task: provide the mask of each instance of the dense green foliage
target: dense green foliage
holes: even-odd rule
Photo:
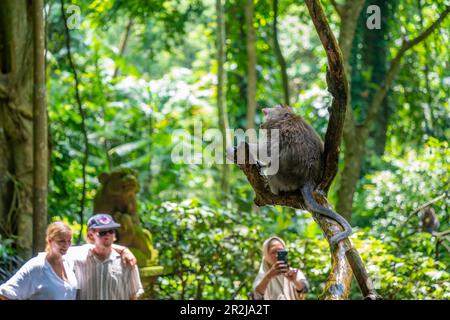
[[[291,264],[300,266],[312,284],[308,299],[316,299],[322,292],[330,267],[328,246],[316,224],[308,213],[280,207],[252,210],[253,192],[241,171],[233,167],[229,179],[232,190],[225,205],[221,202],[220,165],[209,165],[210,155],[204,154],[203,164],[174,163],[171,158],[173,146],[183,140],[173,134],[180,129],[188,130],[194,143],[200,138],[193,134],[201,123],[201,133],[218,126],[216,102],[215,13],[213,0],[195,1],[88,1],[72,1],[81,7],[80,27],[70,31],[72,53],[80,82],[79,90],[86,115],[86,129],[89,140],[89,155],[87,169],[87,201],[83,212],[85,219],[92,213],[92,200],[99,185],[96,178],[100,173],[121,166],[138,170],[141,187],[138,197],[141,220],[151,232],[165,272],[156,280],[156,299],[247,299],[261,261],[260,247],[265,238],[277,234],[287,241]],[[436,238],[419,230],[420,212],[407,221],[408,215],[422,204],[448,191],[450,178],[449,123],[449,21],[445,21],[441,29],[407,55],[398,77],[388,97],[388,119],[384,127],[379,122],[373,132],[384,130],[386,140],[381,152],[368,152],[365,161],[365,168],[356,193],[352,223],[355,231],[351,239],[360,253],[381,295],[390,299],[450,299],[450,253],[441,245],[437,255]],[[84,146],[80,117],[75,100],[74,74],[67,60],[67,49],[59,1],[47,1],[48,20],[48,93],[51,146],[51,175],[49,197],[49,214],[52,219],[66,219],[79,231]],[[326,129],[330,96],[326,90],[325,71],[326,58],[304,5],[293,1],[280,1],[279,24],[280,44],[287,63],[293,108],[313,124],[322,137]],[[354,63],[353,98],[357,115],[364,114],[365,97],[386,70],[386,66],[376,65],[390,60],[402,36],[398,24],[412,17],[419,19],[417,6],[390,4],[393,21],[379,38],[387,40],[377,48],[364,40],[364,32],[360,29],[355,40]],[[227,63],[227,103],[231,128],[245,127],[246,72],[245,21],[243,1],[226,1]],[[273,18],[271,6],[266,1],[256,1],[255,12],[258,58],[257,106],[273,105],[282,101],[281,76],[273,48],[271,25]],[[450,228],[449,195],[433,205],[441,222],[440,232]],[[12,257],[14,252],[10,239],[0,239],[0,257]],[[423,5],[424,25],[429,23],[437,16],[432,11],[437,6],[428,2]],[[122,56],[118,50],[129,20],[133,20],[126,50]],[[356,55],[379,49],[384,51],[377,61],[364,61]],[[340,23],[330,5],[326,9],[336,35]],[[358,288],[354,283],[350,298],[362,298]],[[406,30],[418,30],[411,20]],[[369,143],[371,148],[378,144],[374,137]],[[257,126],[262,121],[258,113]]]

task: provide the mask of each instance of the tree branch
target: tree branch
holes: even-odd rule
[[[133,25],[133,19],[130,18],[126,26],[125,32],[121,41],[119,51],[119,58],[120,60],[123,56],[125,52],[127,46],[130,33],[132,25]],[[116,65],[114,71],[113,75],[113,79],[115,79],[118,75],[119,69],[119,65]]]
[[[441,238],[446,236],[450,234],[450,229],[442,232],[433,232],[432,235],[438,238]]]
[[[445,193],[433,199],[428,201],[420,206],[412,212],[409,215],[406,220],[402,223],[398,229],[399,230],[401,230],[413,216],[423,209],[436,202],[446,197],[448,195]]]
[[[450,12],[450,6],[446,6],[446,10],[441,14],[439,18],[417,37],[410,41],[404,41],[392,62],[381,87],[377,91],[374,96],[370,105],[365,121],[359,129],[362,135],[367,135],[371,127],[374,120],[378,114],[382,104],[382,102],[396,75],[400,67],[401,60],[407,51],[425,39],[434,31],[435,31]]]

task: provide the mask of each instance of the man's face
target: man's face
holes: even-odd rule
[[[93,232],[94,239],[96,247],[97,246],[104,247],[108,247],[112,245],[114,243],[115,239],[115,229],[94,229]]]

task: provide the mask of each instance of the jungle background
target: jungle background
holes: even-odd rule
[[[153,287],[155,299],[247,299],[262,258],[260,248],[264,239],[275,234],[286,240],[291,263],[301,268],[312,285],[307,299],[316,299],[322,291],[330,268],[329,246],[308,212],[281,207],[254,208],[252,190],[243,173],[234,165],[209,165],[207,157],[202,164],[185,164],[172,162],[173,133],[181,128],[193,134],[195,124],[201,122],[203,131],[228,123],[230,128],[257,128],[263,119],[259,108],[284,103],[289,104],[324,137],[332,95],[327,92],[325,76],[326,57],[305,6],[301,1],[187,0],[129,0],[45,1],[45,45],[49,156],[48,221],[65,220],[73,226],[75,244],[84,242],[82,225],[92,213],[94,196],[100,187],[98,175],[119,168],[131,168],[137,172],[140,189],[137,195],[138,211],[142,225],[150,231],[164,272],[156,278]],[[448,17],[415,45],[402,51],[402,40],[416,38],[448,10],[448,2],[415,0],[365,0],[325,1],[321,3],[341,47],[348,72],[351,96],[340,156],[339,172],[330,191],[330,200],[334,208],[350,221],[354,230],[351,240],[360,253],[380,295],[387,299],[450,299],[450,241],[421,229],[421,207],[429,201],[440,221],[438,232],[449,230],[449,149],[450,21]],[[6,93],[0,90],[0,283],[6,280],[32,253],[32,146],[31,121],[32,69],[27,55],[30,51],[30,1],[6,1],[0,12],[1,76],[18,60],[23,69],[18,93],[21,103],[12,104]],[[366,25],[369,5],[377,5],[381,10],[381,29],[370,30]],[[353,284],[350,299],[362,298],[358,286]],[[7,46],[14,46],[17,59],[7,59]],[[217,18],[223,14],[222,33]]]

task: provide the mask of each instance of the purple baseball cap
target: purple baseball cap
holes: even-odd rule
[[[107,214],[97,214],[93,216],[88,220],[87,225],[88,229],[115,229],[120,227],[121,225],[115,222],[111,215]]]

